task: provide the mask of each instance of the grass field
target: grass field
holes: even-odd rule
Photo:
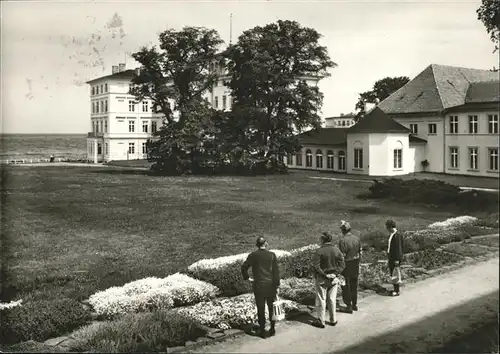
[[[4,190],[2,223],[3,269],[4,275],[2,301],[21,299],[32,301],[65,297],[84,299],[96,291],[148,276],[166,276],[200,259],[251,251],[257,236],[266,236],[272,248],[289,249],[317,242],[320,233],[327,230],[337,234],[340,219],[349,219],[355,232],[361,236],[376,232],[384,232],[384,219],[395,218],[401,230],[412,230],[424,227],[433,222],[453,216],[451,212],[376,200],[360,200],[355,196],[368,190],[366,183],[309,179],[307,173],[292,173],[288,175],[256,177],[158,177],[145,175],[143,171],[130,171],[107,168],[61,167],[31,167],[14,166],[5,168],[2,183]]]

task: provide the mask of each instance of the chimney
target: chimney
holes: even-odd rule
[[[135,74],[136,76],[140,76],[141,69],[140,68],[136,68],[135,70]]]
[[[121,72],[125,71],[125,63],[119,63],[119,72]]]
[[[119,67],[114,65],[112,67],[112,74],[115,74],[119,72]]]

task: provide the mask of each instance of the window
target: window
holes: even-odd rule
[[[99,102],[98,101],[94,103],[96,103],[96,113],[99,113]]]
[[[457,134],[458,132],[458,116],[450,116],[450,134]]]
[[[95,113],[95,102],[92,102],[92,113]]]
[[[142,144],[142,152],[143,154],[147,154],[147,144],[148,143],[144,142]]]
[[[104,92],[103,88],[103,84],[101,84],[100,87],[100,92],[103,93]]]
[[[151,130],[152,133],[156,133],[157,131],[157,123],[156,121],[152,121],[151,124],[152,129]]]
[[[488,115],[488,119],[489,125],[488,132],[491,134],[498,134],[498,115]]]
[[[218,100],[218,96],[215,96],[214,99],[214,108],[217,109],[218,109],[218,104],[219,104]]]
[[[142,104],[142,112],[148,112],[148,101],[143,101]]]
[[[312,167],[312,154],[311,150],[307,149],[309,150],[306,150],[306,167]]]
[[[108,90],[108,85],[106,82],[104,85],[104,92],[106,92],[107,94]]]
[[[98,143],[97,148],[97,154],[100,155],[102,154],[102,144],[100,143]]]
[[[105,105],[104,103],[104,110],[105,108],[104,112],[108,112],[108,100],[106,100],[104,101]]]
[[[287,164],[289,165],[293,165],[293,154],[288,154],[287,157]]]
[[[302,151],[299,152],[299,153],[295,155],[296,162],[296,166],[302,166]]]
[[[104,132],[106,132],[107,134],[108,130],[108,124],[106,119],[104,122]]]
[[[129,143],[128,146],[128,153],[131,154],[135,154],[135,143]]]
[[[458,168],[459,166],[459,151],[457,147],[450,147],[450,167],[453,168]]]
[[[129,112],[134,112],[135,110],[135,102],[133,101],[129,101]]]
[[[401,169],[402,167],[402,149],[394,149],[394,159],[393,163],[394,169]]]
[[[478,118],[475,114],[474,116],[469,116],[469,133],[472,134],[477,134],[478,132]]]
[[[135,121],[130,120],[129,123],[129,132],[135,132]]]
[[[148,133],[148,128],[149,122],[147,121],[143,121],[142,124],[142,132],[144,133]]]
[[[91,95],[94,95],[95,93],[95,87],[92,86],[91,89]]]
[[[363,149],[361,148],[355,148],[354,151],[354,168],[362,169],[363,167]]]
[[[316,152],[316,168],[323,168],[323,158],[322,151],[318,149]]]
[[[92,121],[92,132],[96,132],[95,127],[95,123],[96,122]]]
[[[227,106],[227,99],[226,95],[223,95],[222,98],[222,108],[225,110]]]
[[[475,148],[469,148],[469,168],[473,170],[477,170],[478,168],[478,148],[474,147]]]
[[[489,167],[490,171],[498,171],[498,148],[489,148],[488,151]]]
[[[104,105],[104,101],[102,101],[100,102],[101,108],[101,112],[104,113],[105,112]]]
[[[105,143],[105,155],[108,155],[109,153],[109,147],[108,143]]]
[[[133,84],[131,83],[129,84],[128,93],[131,94],[132,94],[133,90]]]
[[[332,150],[328,150],[327,155],[327,168],[329,169],[333,169],[334,167],[334,155]]]
[[[428,125],[428,134],[437,134],[437,124],[433,123],[429,124]]]
[[[95,94],[98,95],[99,93],[99,86],[96,86],[95,89]]]
[[[412,134],[418,134],[418,124],[410,124],[410,129]]]
[[[339,153],[338,162],[338,169],[341,170],[346,170],[346,166],[345,153],[344,151],[340,151]]]
[[[101,119],[100,124],[100,131],[103,132],[104,132],[104,131],[103,127],[104,123]]]

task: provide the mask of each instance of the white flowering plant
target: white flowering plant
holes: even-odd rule
[[[449,218],[441,222],[435,222],[429,225],[428,226],[429,229],[439,229],[456,228],[460,226],[467,225],[471,225],[477,222],[479,220],[475,217],[469,216],[458,216],[460,217]]]
[[[150,277],[131,282],[119,287],[112,287],[92,295],[89,299],[89,303],[97,314],[108,318],[112,318],[119,315],[148,311],[155,309],[167,309],[176,306],[183,306],[205,301],[220,295],[220,291],[216,286],[190,277],[184,274],[177,273],[164,278]]]
[[[188,267],[188,274],[193,277],[213,284],[221,289],[223,296],[233,296],[245,293],[251,292],[251,285],[248,281],[244,281],[241,274],[241,266],[247,258],[249,253],[236,254],[238,255],[227,256],[211,259],[203,259],[196,262]],[[290,252],[279,250],[272,250],[270,251],[276,254],[278,261],[285,257],[289,256]]]
[[[9,309],[19,306],[21,306],[23,300],[21,298],[20,300],[14,301],[12,301],[8,303],[4,303],[0,302],[0,310]]]
[[[183,316],[192,319],[195,323],[214,328],[226,329],[233,328],[240,328],[253,323],[257,320],[257,311],[253,294],[245,294],[229,298],[221,298],[197,304],[192,306],[176,309],[177,312]],[[289,313],[298,309],[299,304],[293,301],[286,300],[282,302],[285,313]],[[266,318],[268,318],[267,305],[266,307]]]

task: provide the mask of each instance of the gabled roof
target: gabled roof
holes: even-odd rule
[[[493,81],[489,82],[472,83],[469,87],[465,99],[465,103],[475,103],[500,102],[500,81]]]
[[[377,105],[388,114],[399,114],[431,112],[440,112],[445,109],[464,104],[470,83],[483,82],[491,82],[499,79],[498,73],[487,70],[472,69],[432,64],[425,69],[412,80]]]
[[[321,128],[318,130],[311,130],[298,135],[297,136],[299,139],[300,144],[313,145],[347,145],[347,128]]]
[[[88,81],[87,80],[87,84],[90,84],[96,81],[104,79],[132,79],[135,75],[135,70],[133,69],[129,69],[124,71],[109,75],[101,77]]]
[[[378,107],[376,107],[367,114],[357,123],[353,126],[347,129],[348,133],[408,133],[411,131],[388,116],[383,110]]]

